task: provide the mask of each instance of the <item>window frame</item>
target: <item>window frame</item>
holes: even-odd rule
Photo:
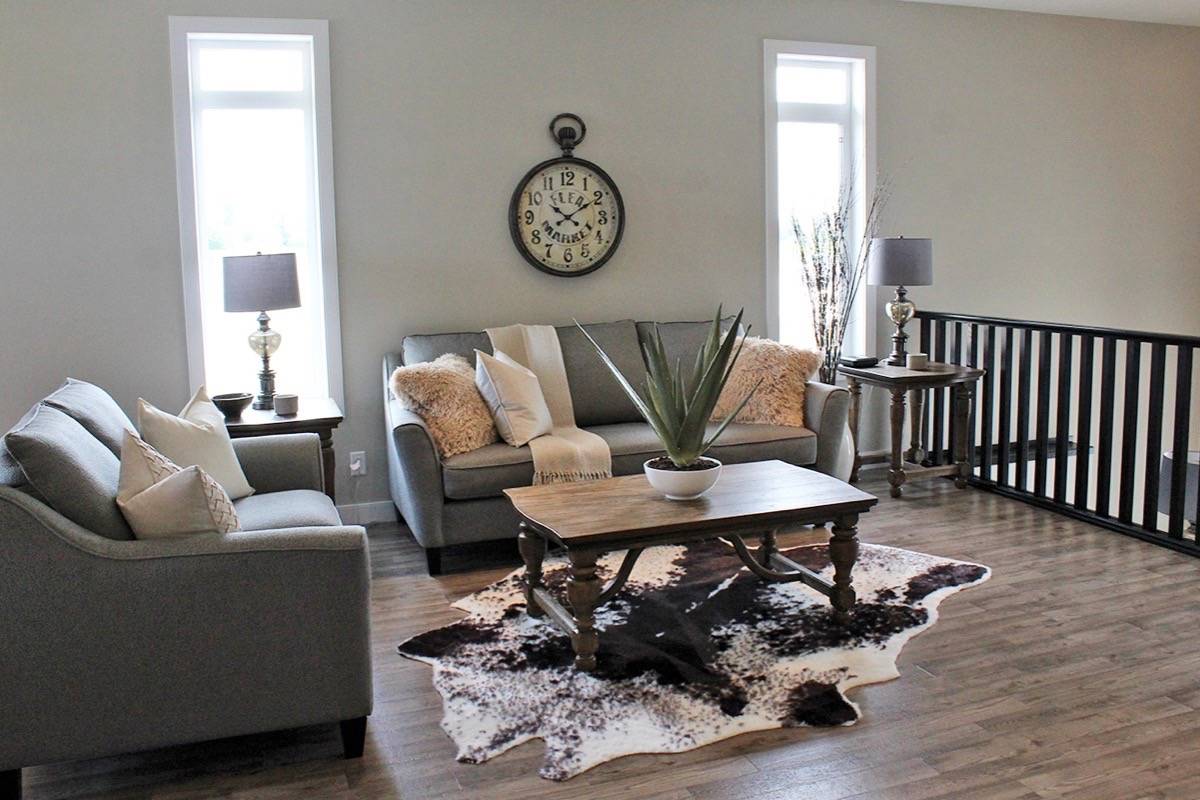
[[[876,178],[876,48],[872,46],[766,39],[763,43],[764,129],[765,140],[766,316],[768,336],[777,339],[780,333],[780,244],[778,154],[778,123],[789,120],[781,116],[777,98],[776,71],[780,56],[790,56],[861,64],[861,114],[855,114],[850,127],[851,146],[864,155],[855,176],[860,199],[857,209],[856,240],[861,236],[865,204],[874,195]],[[856,303],[857,307],[845,344],[847,352],[871,353],[876,350],[876,288],[866,284],[865,275]],[[804,104],[812,112],[804,121],[843,121],[845,116],[835,111],[838,105]]]
[[[185,325],[189,379],[192,387],[205,383],[205,362],[202,310],[193,126],[188,35],[193,34],[308,36],[312,39],[313,121],[317,215],[323,306],[326,372],[329,396],[345,408],[341,337],[333,163],[328,21],[315,19],[286,19],[170,16],[168,21],[176,154],[176,168]]]

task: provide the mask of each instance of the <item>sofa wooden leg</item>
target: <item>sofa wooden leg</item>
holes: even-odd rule
[[[21,771],[19,768],[0,772],[0,800],[20,800],[22,793],[22,784]]]
[[[362,757],[364,750],[364,746],[367,717],[361,717],[340,722],[340,729],[345,759],[354,759]]]
[[[442,547],[432,547],[430,548],[425,548],[425,553],[427,564],[428,574],[431,576],[441,575],[443,571],[442,566]]]

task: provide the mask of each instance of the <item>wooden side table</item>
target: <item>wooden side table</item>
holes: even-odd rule
[[[333,399],[320,397],[300,397],[298,414],[287,416],[279,416],[272,410],[246,409],[238,420],[226,420],[226,426],[231,438],[238,438],[291,433],[317,433],[320,439],[325,492],[331,499],[335,499],[335,455],[332,445],[332,432],[344,419],[341,409]]]
[[[891,394],[890,417],[891,427],[889,484],[891,497],[902,497],[902,487],[908,477],[904,469],[905,455],[915,462],[921,459],[918,421],[923,403],[925,390],[952,387],[952,410],[951,421],[955,434],[955,464],[921,470],[921,478],[954,474],[957,487],[964,488],[973,467],[969,444],[968,426],[976,383],[985,371],[981,369],[951,364],[933,362],[922,370],[912,370],[905,367],[884,365],[861,368],[840,366],[839,371],[847,377],[851,396],[850,424],[854,447],[854,465],[850,482],[856,482],[861,461],[858,443],[858,431],[861,408],[861,383],[887,388]],[[906,399],[911,391],[914,398],[913,410],[914,416],[913,441],[908,453],[903,452],[903,433]]]

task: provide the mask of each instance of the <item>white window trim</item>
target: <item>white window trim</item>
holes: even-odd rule
[[[763,43],[763,67],[766,179],[765,184],[766,234],[766,312],[768,337],[778,338],[780,330],[779,305],[779,246],[780,238],[778,196],[777,127],[780,120],[776,91],[776,66],[780,55],[788,55],[862,60],[864,67],[863,119],[859,120],[857,135],[863,142],[865,164],[861,168],[865,174],[859,176],[865,202],[874,195],[876,174],[876,47],[867,46],[766,39]],[[859,296],[859,322],[865,335],[865,355],[876,350],[876,287],[866,285],[865,277]],[[847,346],[853,348],[854,344],[848,341]]]
[[[205,381],[198,244],[192,123],[187,36],[192,33],[301,35],[312,36],[314,95],[314,122],[316,133],[318,220],[324,301],[326,360],[330,395],[345,409],[339,301],[332,147],[332,131],[328,20],[203,17],[170,17],[169,21],[170,49],[176,153],[177,183],[185,320],[189,377],[192,389]]]

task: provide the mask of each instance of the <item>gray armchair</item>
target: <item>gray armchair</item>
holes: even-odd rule
[[[320,443],[314,434],[235,440],[235,449],[256,494],[235,503],[244,526],[258,530],[147,541],[109,539],[83,527],[46,504],[36,486],[25,485],[12,457],[0,447],[0,660],[0,797],[19,797],[21,767],[322,723],[340,722],[346,757],[361,756],[366,718],[372,708],[369,608],[369,557],[363,528],[341,525],[331,502],[321,492]]]
[[[445,353],[458,353],[473,362],[475,349],[491,353],[490,340],[484,332],[410,335],[403,340],[401,352],[387,354],[382,361],[390,492],[398,513],[425,551],[430,574],[440,573],[442,548],[469,542],[516,537],[518,519],[501,490],[531,483],[534,467],[529,447],[515,448],[501,442],[442,460],[420,416],[404,408],[391,392],[388,379],[396,367],[432,360]],[[842,477],[849,475],[845,448],[850,394],[844,389],[810,381],[805,390],[805,428],[735,423],[729,427],[711,453],[725,463],[777,459]],[[661,452],[661,445],[588,343],[572,325],[557,329],[578,424],[608,441],[616,476],[639,472],[644,461]],[[644,370],[640,348],[653,323],[623,321],[584,326],[628,376]],[[711,322],[674,322],[659,324],[669,356],[692,360]]]

